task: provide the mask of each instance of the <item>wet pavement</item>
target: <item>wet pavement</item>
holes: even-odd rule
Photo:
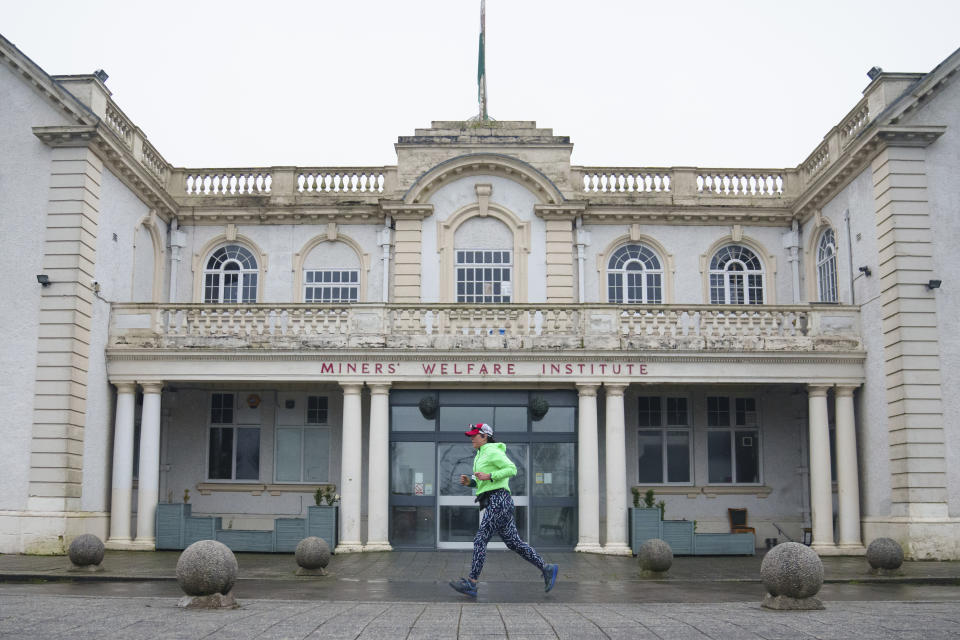
[[[340,639],[405,638],[409,640],[495,638],[718,639],[865,638],[886,640],[960,638],[960,562],[906,562],[898,577],[873,577],[864,558],[823,558],[826,581],[819,595],[827,610],[811,612],[774,612],[759,607],[764,591],[760,578],[761,557],[677,557],[666,579],[640,579],[636,558],[572,553],[546,553],[546,559],[561,566],[559,581],[552,592],[546,595],[538,572],[511,552],[489,552],[476,600],[451,591],[446,581],[469,572],[469,552],[405,552],[334,555],[324,577],[296,577],[294,555],[237,553],[240,572],[233,592],[241,607],[235,610],[193,611],[176,607],[181,594],[174,575],[179,552],[107,552],[101,573],[74,573],[67,557],[0,555],[0,638],[327,638]]]

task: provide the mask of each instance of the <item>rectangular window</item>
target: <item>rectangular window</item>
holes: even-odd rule
[[[474,303],[501,303],[512,302],[512,251],[492,250],[456,250],[455,255],[455,264],[457,295],[457,302]]]
[[[731,399],[727,397],[707,397],[708,419],[708,481],[713,484],[754,484],[760,482],[760,432],[755,398],[734,398],[732,403],[734,408],[732,416],[730,411]]]
[[[638,479],[640,484],[691,483],[691,437],[687,397],[672,397],[640,396],[638,400]]]
[[[260,428],[255,426],[238,427],[233,425],[235,413],[234,409],[235,393],[212,393],[210,405],[210,423],[208,445],[208,478],[212,480],[259,480]]]
[[[304,301],[308,303],[346,303],[359,302],[359,270],[310,270],[304,272]]]
[[[313,425],[324,425],[328,423],[328,398],[325,396],[308,396],[306,423]]]
[[[301,482],[316,483],[329,481],[330,438],[330,428],[304,427],[278,427],[276,439],[275,474],[277,482]]]

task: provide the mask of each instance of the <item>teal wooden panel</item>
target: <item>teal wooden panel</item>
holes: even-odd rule
[[[275,522],[275,552],[294,552],[300,541],[306,537],[307,523],[306,519],[300,518],[278,518]]]
[[[156,549],[184,549],[184,517],[189,517],[191,505],[187,504],[158,504],[155,517]]]
[[[689,521],[675,520],[664,520],[661,525],[662,534],[661,538],[670,545],[672,552],[676,555],[688,555],[693,554],[694,550],[693,539],[693,522]]]
[[[634,555],[638,552],[640,545],[648,539],[659,538],[662,536],[661,529],[660,510],[657,508],[630,508],[630,532],[631,538],[630,542]]]
[[[274,545],[274,531],[230,530],[218,529],[216,532],[216,539],[224,544],[234,551],[272,552]]]
[[[716,533],[714,534],[694,534],[694,554],[699,555],[755,555],[755,539],[752,533]]]
[[[200,540],[206,540],[215,539],[215,526],[218,519],[208,516],[206,517],[189,517],[185,519],[184,528],[184,539],[182,548],[185,548],[191,544]]]
[[[330,547],[331,551],[335,549],[337,542],[337,508],[324,506],[309,506],[308,513],[307,535],[319,537],[325,540]]]

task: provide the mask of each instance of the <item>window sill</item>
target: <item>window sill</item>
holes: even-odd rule
[[[708,498],[715,498],[719,495],[753,495],[760,499],[767,498],[772,492],[772,488],[764,485],[711,485],[705,486],[683,485],[646,485],[632,487],[640,491],[641,495],[649,489],[653,490],[656,495],[684,495],[692,499],[697,498],[702,495]]]
[[[196,485],[197,490],[203,495],[209,495],[214,492],[221,493],[249,493],[254,496],[258,496],[266,492],[275,496],[285,493],[313,493],[319,488],[334,487],[334,485],[322,484],[278,484],[219,482],[203,482]]]

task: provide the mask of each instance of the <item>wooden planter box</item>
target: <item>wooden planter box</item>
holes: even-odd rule
[[[308,518],[275,518],[273,530],[255,530],[223,529],[221,518],[212,516],[192,517],[192,506],[188,504],[158,504],[156,515],[156,549],[181,550],[199,540],[212,539],[222,542],[233,551],[274,552],[292,553],[304,537],[315,536],[322,538],[328,543],[332,553],[336,546],[337,520],[337,506],[308,506]]]
[[[755,539],[752,533],[719,533],[703,534],[694,532],[694,522],[685,520],[661,520],[660,508],[631,508],[629,512],[630,544],[635,555],[645,540],[659,538],[668,543],[675,555],[755,555]]]

